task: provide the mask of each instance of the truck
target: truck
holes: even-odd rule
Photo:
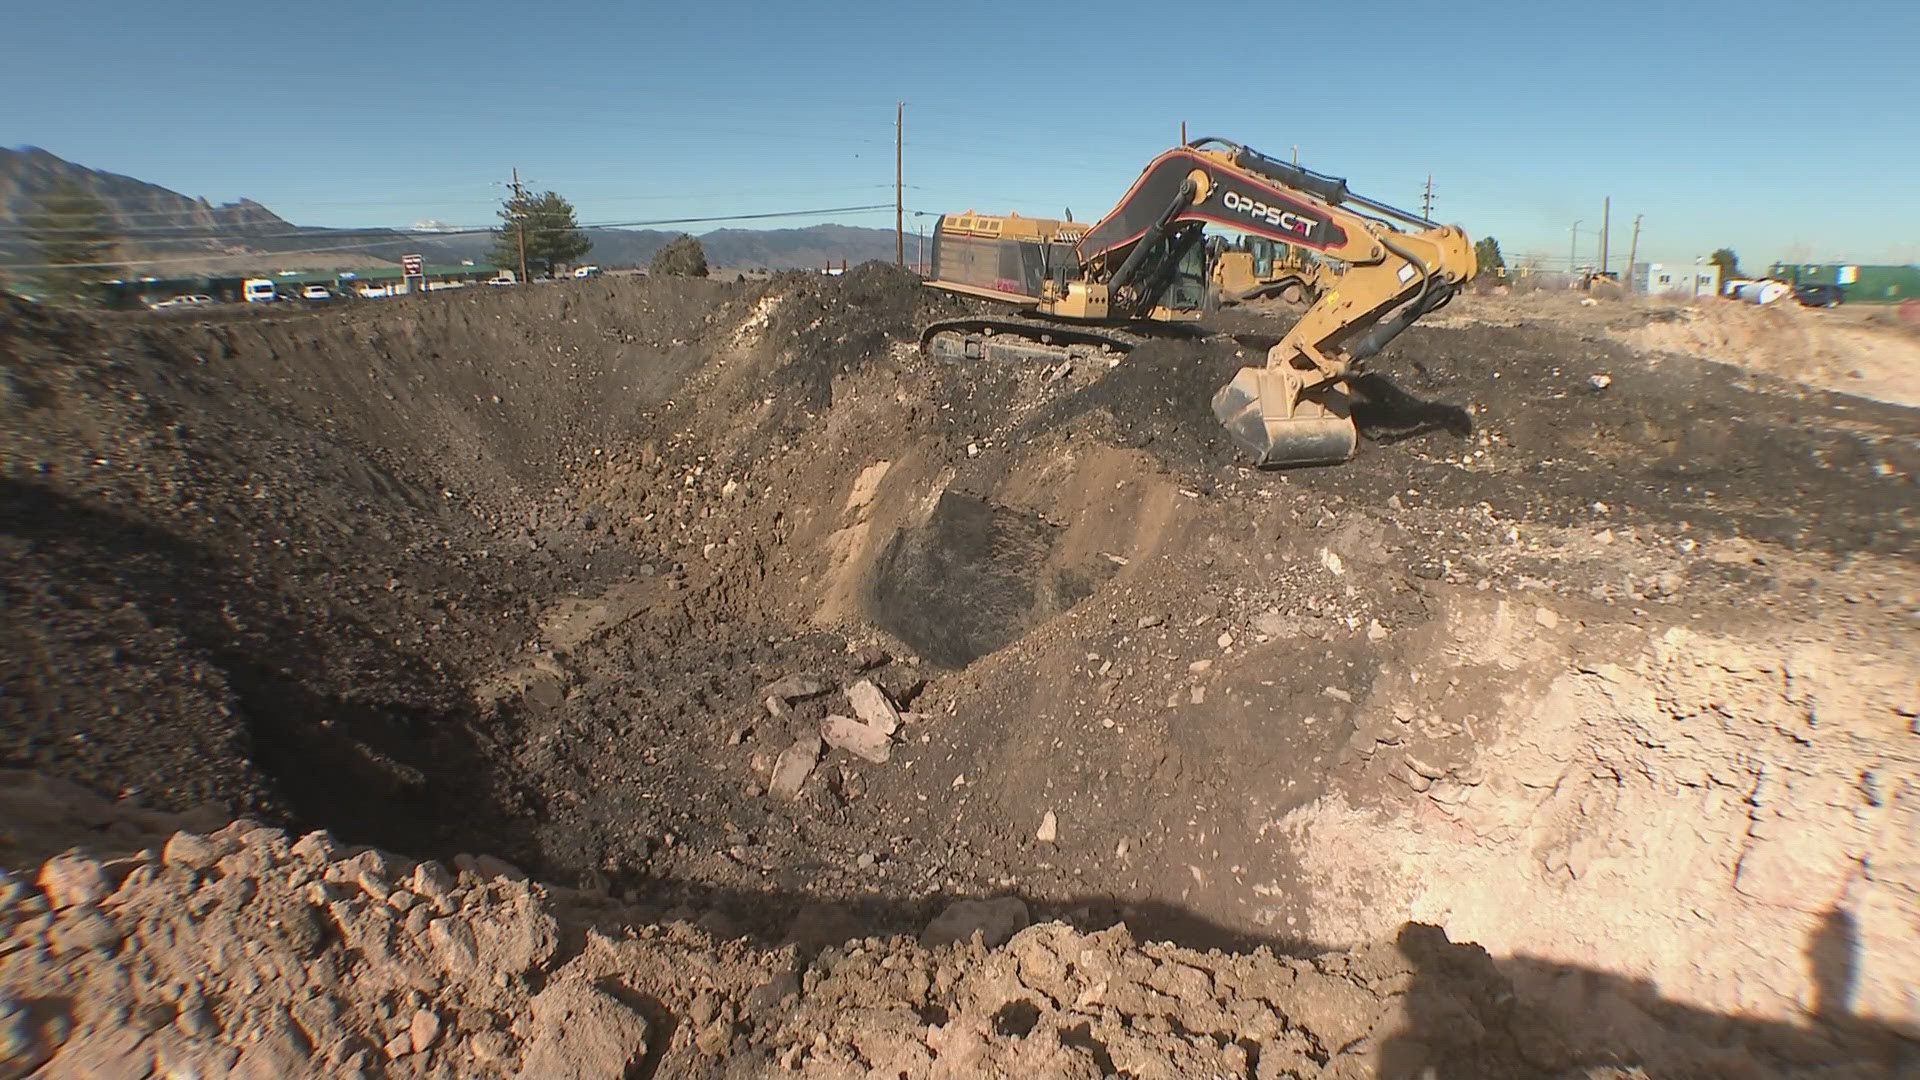
[[[249,303],[273,302],[277,299],[278,293],[276,282],[268,278],[250,278],[243,281],[243,299]]]

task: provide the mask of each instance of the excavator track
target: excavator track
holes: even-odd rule
[[[921,352],[929,358],[958,361],[1041,362],[1052,364],[1096,358],[1112,363],[1148,340],[1171,336],[1186,338],[1200,336],[1197,329],[1178,324],[1154,323],[1129,327],[1080,325],[1012,315],[989,316],[974,315],[938,321],[922,329]]]

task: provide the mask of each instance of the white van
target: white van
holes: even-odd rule
[[[244,280],[243,285],[243,292],[244,300],[249,303],[274,301],[277,296],[276,283],[271,279],[255,278]]]

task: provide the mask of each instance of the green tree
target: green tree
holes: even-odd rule
[[[1737,254],[1730,248],[1721,248],[1715,250],[1710,257],[1709,261],[1720,269],[1721,277],[1723,282],[1736,278],[1742,278],[1746,276],[1739,270]]]
[[[559,265],[572,263],[591,250],[593,241],[579,228],[572,203],[552,191],[537,194],[524,191],[508,198],[498,213],[502,223],[495,233],[496,239],[491,258],[495,266],[517,270],[521,267],[521,245],[524,240],[526,269],[531,273],[552,276]]]
[[[1497,238],[1486,236],[1475,242],[1475,254],[1479,273],[1491,277],[1498,276],[1504,271],[1506,266]]]
[[[703,247],[695,237],[687,234],[680,234],[657,251],[651,262],[649,271],[652,276],[680,276],[707,277],[709,271]]]
[[[47,300],[71,304],[94,304],[101,299],[94,282],[117,277],[120,269],[115,263],[115,254],[121,238],[112,209],[97,197],[69,181],[42,195],[25,220],[25,235],[36,248],[43,266],[36,273],[39,288]]]

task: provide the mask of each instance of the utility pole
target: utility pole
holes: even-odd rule
[[[903,122],[904,106],[903,102],[897,102],[896,123],[896,264],[904,267],[903,183],[903,173],[902,169],[903,155]]]
[[[516,166],[513,170],[513,182],[516,210],[515,217],[519,254],[519,281],[523,284],[528,282],[525,237],[525,225],[526,205]]]
[[[1600,239],[1600,272],[1604,276],[1608,269],[1608,253],[1610,226],[1610,195],[1603,200],[1603,221]]]
[[[1292,164],[1298,167],[1299,161],[1299,148],[1298,144],[1292,144]]]
[[[1571,226],[1570,233],[1569,276],[1571,280],[1577,271],[1577,228],[1583,219],[1576,219]]]
[[[1429,172],[1426,181],[1423,198],[1423,208],[1422,217],[1432,221],[1432,207],[1433,199],[1432,176]]]
[[[1633,226],[1632,239],[1630,244],[1629,263],[1626,273],[1627,285],[1631,289],[1634,273],[1634,264],[1637,257],[1637,244],[1641,221],[1643,215],[1636,214]],[[1651,282],[1649,282],[1649,293],[1651,290]]]

